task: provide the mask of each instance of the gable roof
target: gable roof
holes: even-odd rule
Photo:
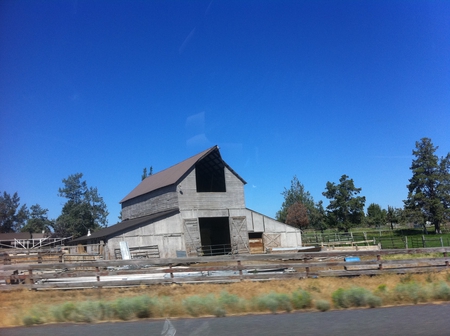
[[[221,159],[218,145],[216,145],[177,164],[162,171],[147,177],[126,196],[118,203],[122,203],[134,198],[148,193],[158,189],[178,183],[185,174],[189,172],[195,165],[198,162],[207,156],[215,152],[215,153],[229,170],[234,174],[245,184],[247,183],[230,167]]]
[[[157,213],[128,220],[123,221],[111,226],[102,229],[93,233],[89,236],[86,235],[75,239],[69,243],[76,242],[76,243],[90,240],[101,239],[117,233],[123,231],[129,230],[138,225],[146,223],[149,224],[152,222],[168,217],[172,216],[180,212],[178,209],[171,209]]]

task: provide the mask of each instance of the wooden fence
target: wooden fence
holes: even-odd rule
[[[450,258],[446,255],[450,252],[450,247],[439,248],[343,252],[343,251],[282,254],[236,255],[189,258],[119,260],[113,261],[92,261],[80,263],[41,263],[6,265],[0,265],[0,280],[4,280],[5,284],[0,286],[0,290],[8,290],[22,288],[37,289],[66,288],[91,288],[121,286],[131,286],[170,283],[229,282],[247,280],[257,280],[335,276],[376,275],[386,273],[431,272],[449,269]],[[442,257],[399,260],[383,260],[381,256],[397,254],[418,254],[439,253]],[[348,262],[345,258],[357,261]]]

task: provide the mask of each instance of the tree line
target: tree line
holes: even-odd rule
[[[359,195],[362,189],[355,187],[354,181],[346,175],[342,175],[338,183],[327,182],[323,194],[330,202],[325,209],[322,201],[314,202],[313,198],[295,175],[291,181],[291,186],[282,192],[284,199],[281,208],[276,215],[277,220],[303,229],[312,228],[322,231],[327,228],[334,228],[345,231],[358,226],[368,226],[377,227],[381,225],[390,224],[393,230],[395,223],[412,223],[422,225],[425,231],[427,223],[433,225],[436,233],[441,233],[441,225],[450,221],[450,153],[440,158],[436,155],[437,146],[434,146],[430,138],[423,138],[415,143],[415,148],[412,152],[414,157],[411,166],[412,176],[409,180],[407,197],[402,208],[396,208],[390,205],[384,210],[379,204],[371,203],[367,208],[367,212],[364,211],[366,198]]]
[[[341,176],[338,183],[327,182],[323,194],[330,202],[325,208],[322,201],[316,202],[295,175],[292,180],[290,188],[282,192],[284,200],[276,216],[276,220],[301,228],[313,228],[319,230],[334,228],[345,231],[357,226],[365,225],[374,227],[390,223],[392,229],[396,223],[416,223],[424,226],[428,223],[434,225],[436,233],[441,233],[441,224],[450,221],[450,153],[440,159],[436,154],[437,146],[434,146],[429,138],[424,138],[415,143],[415,148],[412,152],[414,157],[411,166],[412,175],[407,186],[408,193],[403,208],[388,207],[384,210],[379,204],[371,203],[365,212],[366,197],[360,195],[362,189],[355,186],[353,179],[346,175]],[[11,195],[6,192],[0,193],[0,233],[19,232],[27,232],[36,233],[47,232],[59,237],[79,237],[107,226],[108,210],[96,187],[88,187],[82,173],[75,173],[62,180],[63,186],[58,189],[58,196],[66,199],[60,215],[55,219],[48,219],[48,210],[35,203],[29,209],[26,205],[20,205],[20,198],[17,193]],[[148,170],[144,168],[141,180],[153,174],[153,166]]]
[[[58,189],[58,196],[67,199],[62,208],[61,214],[55,219],[48,219],[48,210],[42,207],[38,204],[32,205],[29,209],[25,204],[20,206],[20,198],[16,192],[12,195],[6,192],[0,193],[0,233],[20,232],[41,233],[48,233],[57,237],[71,237],[76,238],[97,230],[107,226],[107,221],[108,211],[103,199],[99,194],[97,188],[88,186],[86,181],[82,179],[83,173],[75,173],[62,180],[63,186]]]

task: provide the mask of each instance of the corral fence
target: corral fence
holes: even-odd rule
[[[103,260],[78,263],[43,263],[0,265],[0,281],[3,281],[0,290],[10,290],[24,288],[36,290],[60,288],[99,288],[121,286],[131,286],[178,283],[200,283],[205,282],[222,283],[235,282],[244,280],[257,281],[272,279],[342,276],[376,275],[388,273],[396,274],[430,272],[449,270],[449,257],[450,247],[440,248],[402,249],[370,251],[346,251],[290,253],[291,254],[231,255],[223,256],[171,258],[167,259],[138,259],[109,261]],[[431,258],[411,258],[404,260],[384,260],[382,256],[400,254],[430,254],[431,252],[440,256]]]
[[[371,246],[377,245],[381,247],[381,249],[397,249],[420,248],[443,247],[450,246],[450,239],[448,236],[428,235],[411,236],[401,235],[402,236],[392,235],[388,236],[384,235],[377,236],[372,233],[358,232],[338,233],[340,232],[322,234],[314,232],[313,233],[302,234],[302,239],[303,245],[308,246],[316,245],[317,246],[344,246],[348,245],[357,246]]]

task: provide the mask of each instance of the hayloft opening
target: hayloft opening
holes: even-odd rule
[[[213,151],[211,154],[204,158],[196,164],[195,168],[196,176],[196,182],[197,192],[226,192],[225,178],[224,169],[224,164],[222,160],[218,151]]]
[[[231,242],[229,224],[229,217],[211,217],[209,218],[199,218],[199,222],[201,241],[203,255],[222,255],[227,254],[231,252]]]

